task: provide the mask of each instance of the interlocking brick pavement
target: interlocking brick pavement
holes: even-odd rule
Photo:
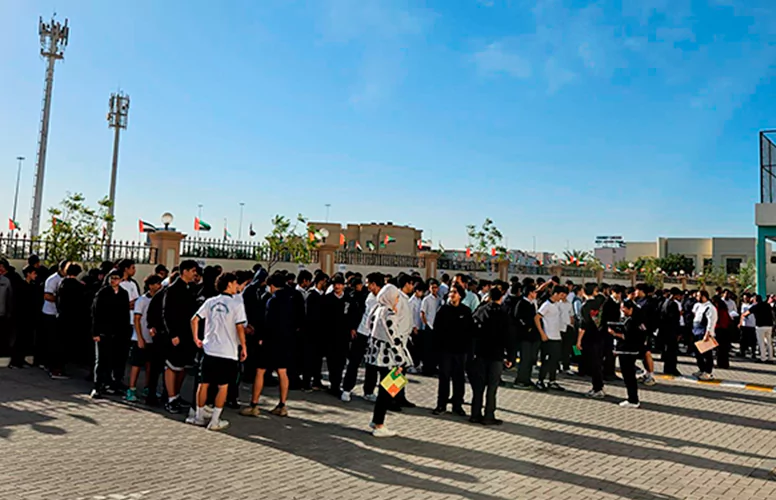
[[[388,424],[402,436],[378,441],[366,432],[372,405],[357,398],[347,405],[323,393],[306,394],[292,392],[289,419],[266,416],[245,419],[226,409],[225,416],[234,424],[224,434],[184,425],[181,418],[114,400],[92,402],[85,396],[89,385],[79,380],[52,382],[40,370],[0,371],[0,500],[86,500],[253,499],[263,497],[282,499],[381,499],[413,496],[421,498],[530,499],[771,499],[776,497],[776,481],[766,479],[776,454],[776,394],[667,382],[642,390],[643,409],[626,411],[615,404],[626,394],[622,385],[607,386],[607,400],[589,400],[582,395],[590,385],[580,378],[562,379],[566,393],[542,393],[503,388],[499,392],[499,416],[506,421],[502,427],[480,427],[452,415],[434,417],[429,412],[435,399],[436,380],[413,376],[407,394],[422,407],[389,416]],[[271,390],[261,407],[268,411],[276,401],[276,390]],[[776,367],[756,365],[766,371]]]

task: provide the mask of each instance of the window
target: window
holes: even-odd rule
[[[726,270],[727,274],[739,274],[740,270],[743,260],[742,258],[726,258]]]
[[[705,271],[713,269],[713,259],[711,258],[704,258],[703,261],[703,269],[705,273]]]

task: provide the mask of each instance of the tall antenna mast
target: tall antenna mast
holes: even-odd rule
[[[44,23],[41,16],[39,20],[39,30],[41,49],[40,54],[47,59],[47,63],[38,146],[34,184],[34,191],[31,222],[30,227],[30,234],[33,238],[39,235],[46,156],[55,62],[64,58],[64,50],[67,45],[69,36],[69,30],[67,18],[62,25],[52,16],[50,23]]]
[[[120,91],[116,93],[112,93],[109,102],[109,111],[108,116],[109,128],[114,128],[114,140],[111,175],[109,198],[110,203],[109,210],[109,220],[107,226],[106,260],[108,260],[113,234],[113,222],[115,207],[115,197],[117,176],[120,130],[127,128],[128,120],[128,114],[130,102],[129,96]]]

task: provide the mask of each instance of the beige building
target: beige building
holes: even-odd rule
[[[702,272],[705,266],[723,264],[728,273],[737,273],[742,264],[755,257],[755,238],[670,238],[660,237],[654,242],[627,242],[624,250],[625,255],[624,259],[630,262],[649,257],[662,258],[672,254],[679,254],[692,259],[695,264],[696,272]]]
[[[422,240],[422,230],[407,226],[395,225],[391,222],[383,223],[355,224],[348,224],[344,227],[337,223],[310,222],[311,226],[319,230],[326,228],[329,234],[327,241],[339,241],[341,234],[345,236],[347,250],[355,250],[357,241],[361,246],[364,252],[370,252],[369,243],[373,244],[375,253],[395,255],[416,255],[418,251],[418,240]]]

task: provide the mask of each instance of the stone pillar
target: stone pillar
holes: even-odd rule
[[[604,275],[604,271],[603,269],[599,269],[595,271],[596,279],[599,286],[603,283]]]
[[[433,278],[437,278],[437,275],[439,254],[435,252],[423,252],[418,255],[424,259],[425,271],[425,276],[426,280]]]
[[[498,270],[498,279],[505,282],[509,283],[509,270],[510,260],[500,260],[497,262]]]
[[[320,269],[329,276],[333,275],[335,271],[335,251],[339,248],[337,244],[333,245],[328,243],[323,243],[318,249]]]
[[[149,238],[151,243],[151,247],[157,249],[156,261],[153,263],[165,265],[169,270],[180,264],[181,240],[185,238],[185,234],[175,231],[161,230],[149,234]]]
[[[629,270],[631,285],[633,287],[635,287],[636,284],[637,272],[636,270],[631,270],[630,272]]]
[[[687,290],[687,277],[686,275],[682,275],[680,278],[681,284],[681,288],[683,292]]]
[[[553,276],[560,278],[562,277],[562,266],[560,265],[553,265],[549,267],[550,273]]]

